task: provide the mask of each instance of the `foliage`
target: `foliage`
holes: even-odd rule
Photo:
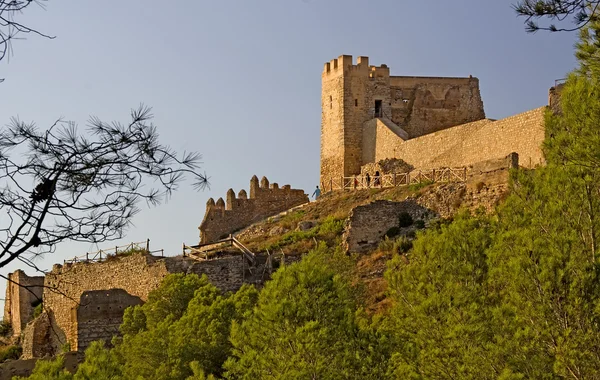
[[[32,375],[26,378],[22,377],[13,377],[13,380],[73,380],[73,375],[63,368],[64,366],[64,356],[59,356],[52,360],[38,360],[35,365]]]
[[[205,373],[200,366],[199,363],[194,361],[194,362],[189,363],[192,370],[193,374],[193,375],[189,376],[186,380],[215,380],[217,379],[213,376],[215,375],[210,375],[206,376]]]
[[[7,337],[12,331],[12,326],[10,321],[6,320],[2,320],[0,323],[0,336]]]
[[[384,236],[386,238],[393,238],[399,235],[401,231],[399,227],[398,226],[394,226],[387,230]]]
[[[412,247],[413,243],[410,239],[405,236],[401,236],[393,240],[392,238],[386,237],[380,242],[378,246],[378,250],[384,252],[388,252],[396,254],[403,254],[408,252]]]
[[[529,32],[535,32],[539,30],[548,30],[553,32],[560,31],[573,31],[581,28],[585,26],[591,21],[596,21],[595,13],[600,3],[598,0],[520,0],[513,6],[517,14],[526,18],[526,30]],[[561,27],[551,23],[547,26],[540,26],[536,20],[541,18],[547,18],[561,22],[568,20],[572,22],[574,26],[570,28]]]
[[[179,155],[168,147],[159,143],[156,127],[151,124],[152,115],[149,108],[141,107],[131,112],[131,121],[125,125],[115,122],[110,124],[93,117],[89,122],[87,133],[81,134],[74,124],[59,120],[47,130],[39,130],[34,123],[26,123],[16,119],[0,133],[0,209],[7,214],[0,224],[0,238],[4,243],[0,252],[0,268],[26,253],[39,254],[53,252],[57,243],[68,240],[96,243],[121,238],[138,210],[137,204],[141,199],[154,206],[169,197],[187,175],[192,178],[199,189],[206,184],[206,176],[197,172],[200,156],[196,153]],[[31,183],[36,183],[36,187],[27,187]],[[157,188],[148,187],[153,182]]]
[[[495,364],[487,354],[488,350],[485,344],[491,340],[490,318],[491,314],[489,307],[494,301],[487,296],[485,281],[488,270],[484,251],[490,245],[491,225],[486,219],[475,219],[467,215],[461,215],[451,224],[426,233],[416,240],[410,254],[396,255],[390,263],[386,276],[391,297],[397,301],[387,326],[397,341],[389,374],[397,378],[447,378],[478,379],[493,378],[492,369]]]
[[[345,218],[341,218],[333,216],[328,216],[316,226],[309,230],[305,231],[290,231],[281,236],[277,241],[264,248],[273,251],[281,247],[302,241],[309,240],[315,238],[327,240],[335,239],[343,231],[345,223]]]
[[[407,212],[403,212],[399,214],[398,219],[398,226],[401,228],[409,227],[413,224],[413,220],[412,216],[408,213]]]
[[[381,328],[395,341],[388,376],[404,378],[519,379],[597,378],[600,371],[600,330],[597,325],[600,315],[600,282],[597,247],[600,224],[600,137],[600,106],[597,102],[600,86],[594,66],[589,64],[569,77],[562,92],[561,114],[547,114],[544,151],[549,164],[534,171],[520,170],[512,174],[513,191],[495,218],[461,215],[451,223],[439,225],[420,235],[409,254],[395,256],[386,274],[394,306],[391,314]]]
[[[225,364],[228,378],[294,379],[317,378],[327,379],[348,378],[380,378],[382,365],[385,361],[385,355],[380,352],[376,334],[367,327],[361,327],[356,313],[357,299],[348,278],[330,266],[327,258],[330,254],[326,246],[322,243],[317,250],[312,252],[300,262],[281,268],[260,293],[257,305],[250,316],[242,322],[234,322],[230,339],[234,346],[233,354]]]
[[[31,318],[32,320],[36,318],[40,315],[41,315],[44,309],[44,307],[43,303],[39,303],[38,305],[34,307],[33,312]]]
[[[19,346],[13,345],[2,348],[0,351],[0,363],[10,359],[14,360],[19,359],[22,353],[22,348]]]
[[[40,32],[34,28],[27,25],[21,21],[15,21],[16,16],[21,16],[33,4],[37,4],[43,7],[42,0],[35,1],[29,0],[0,0],[0,62],[11,53],[11,44],[13,40],[20,39],[19,35],[34,34],[43,37],[52,39],[53,37]]]
[[[420,229],[426,228],[425,227],[425,221],[421,219],[419,219],[414,222],[414,224],[415,228]]]
[[[76,379],[108,378],[138,378],[167,379],[204,378],[204,374],[222,374],[222,363],[230,356],[231,346],[229,338],[232,321],[239,320],[248,313],[256,302],[259,293],[251,286],[245,285],[234,294],[222,295],[220,291],[208,282],[206,276],[200,277],[195,275],[173,274],[166,277],[159,288],[150,293],[147,304],[126,309],[121,330],[123,338],[114,340],[115,348],[109,351],[100,344],[91,345],[86,354],[86,359],[76,374]]]
[[[73,378],[75,380],[96,380],[100,379],[107,380],[118,380],[122,379],[122,361],[115,351],[104,347],[104,342],[100,341],[95,341],[85,350],[85,361],[79,365],[76,373]]]
[[[409,185],[408,188],[411,192],[415,192],[434,184],[434,182],[429,180],[425,180],[418,183],[414,183]]]

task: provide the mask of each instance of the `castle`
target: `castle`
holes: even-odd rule
[[[378,163],[388,159],[402,160],[411,169],[427,169],[461,167],[476,172],[504,170],[517,164],[530,168],[545,162],[540,146],[544,138],[544,107],[499,120],[486,119],[477,78],[406,77],[391,76],[387,65],[370,66],[367,57],[359,57],[355,65],[351,56],[343,55],[325,64],[322,76],[322,108],[320,181],[324,191],[333,189],[332,181],[358,175],[378,168],[383,172],[388,169]],[[224,291],[234,291],[247,282],[260,283],[270,264],[265,255],[256,255],[256,261],[239,254],[223,254],[201,260],[187,256],[163,257],[138,254],[98,263],[86,262],[58,264],[44,277],[30,277],[21,271],[10,273],[3,319],[12,322],[14,336],[22,336],[24,358],[57,354],[67,342],[72,350],[82,351],[94,340],[102,339],[108,341],[118,332],[125,308],[145,302],[150,292],[158,287],[163,278],[171,273],[186,273],[206,274],[211,282]],[[200,226],[200,246],[214,243],[256,222],[309,201],[304,191],[272,183],[264,176],[260,182],[254,175],[250,181],[249,195],[244,189],[237,194],[230,188],[225,199],[208,199],[204,217]],[[397,206],[379,202],[378,209],[357,210],[351,217],[349,225],[360,232],[369,232],[369,236],[357,235],[348,240],[348,246],[363,249],[363,243],[373,243],[390,226],[378,224],[397,223]],[[32,320],[34,306],[41,296],[44,303],[44,313]],[[557,104],[558,91],[551,88],[550,107]],[[422,216],[424,208],[415,204],[409,207],[411,212]]]
[[[368,57],[359,57],[354,65],[352,56],[343,55],[338,58],[326,63],[322,75],[322,102],[320,182],[323,189],[328,190],[332,183],[340,183],[340,178],[355,176],[365,172],[365,166],[387,159],[400,159],[416,169],[427,169],[449,167],[465,167],[481,161],[504,157],[513,152],[518,154],[520,166],[533,167],[544,162],[543,154],[540,147],[544,137],[543,123],[545,106],[501,120],[486,119],[480,93],[478,79],[470,76],[463,78],[390,76],[390,70],[385,64],[370,67]]]

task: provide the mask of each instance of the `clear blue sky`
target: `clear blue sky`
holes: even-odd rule
[[[180,253],[182,242],[193,244],[198,242],[198,230],[208,197],[224,197],[228,188],[247,189],[252,175],[267,176],[272,183],[288,184],[311,193],[319,178],[320,80],[323,63],[343,54],[369,56],[372,65],[388,64],[393,75],[454,76],[478,76],[487,117],[501,118],[546,104],[548,88],[575,66],[572,47],[577,34],[525,33],[522,19],[516,17],[511,7],[512,0],[435,0],[431,1],[365,0],[313,0],[161,1],[141,0],[115,1],[49,1],[46,10],[30,9],[19,20],[57,37],[54,41],[32,36],[14,43],[14,56],[0,63],[0,77],[7,78],[0,86],[0,125],[5,126],[13,115],[44,128],[61,115],[84,126],[90,114],[106,120],[127,121],[129,110],[142,102],[152,107],[162,141],[177,150],[197,150],[203,154],[203,168],[210,177],[211,189],[198,193],[186,185],[166,204],[152,209],[145,208],[122,243],[151,239],[151,249],[164,248],[170,256]],[[63,244],[55,254],[37,262],[46,270],[55,262],[96,249],[88,244]],[[3,275],[24,264],[1,269]]]

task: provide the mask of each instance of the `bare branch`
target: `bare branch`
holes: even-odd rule
[[[55,245],[65,240],[97,243],[121,238],[139,209],[138,204],[141,199],[149,205],[157,205],[168,199],[184,179],[191,177],[192,186],[202,190],[207,184],[207,176],[199,171],[201,156],[197,153],[179,154],[170,148],[159,143],[156,127],[151,123],[151,108],[141,106],[131,112],[131,120],[129,124],[106,123],[96,118],[91,118],[84,133],[80,134],[75,123],[59,120],[46,130],[40,130],[33,124],[14,119],[0,134],[0,212],[8,217],[0,218],[0,268],[26,253],[38,255],[53,252]]]

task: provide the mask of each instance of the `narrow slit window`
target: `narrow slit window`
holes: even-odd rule
[[[355,107],[358,107],[358,99],[355,99]]]
[[[330,109],[332,109],[332,96],[330,96]]]

